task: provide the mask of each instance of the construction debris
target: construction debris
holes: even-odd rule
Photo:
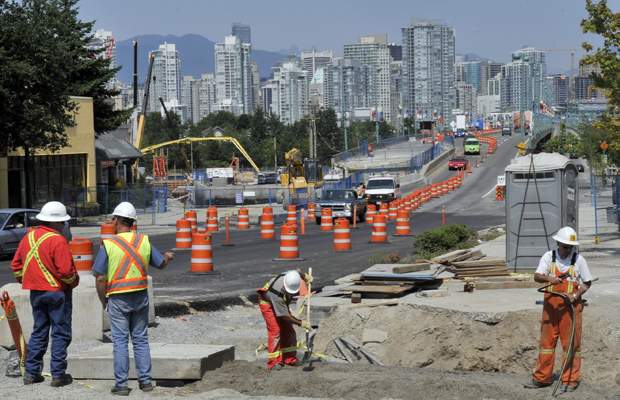
[[[505,260],[478,260],[476,261],[470,261],[454,262],[450,263],[455,267],[454,273],[457,278],[474,277],[503,276],[509,276]]]

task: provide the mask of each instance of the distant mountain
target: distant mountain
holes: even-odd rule
[[[143,84],[148,70],[148,55],[150,51],[159,49],[159,45],[166,43],[175,45],[181,60],[181,76],[192,76],[199,79],[203,73],[214,73],[215,69],[214,47],[215,43],[200,35],[188,34],[181,37],[173,35],[137,35],[138,45],[138,83]],[[124,83],[131,83],[133,79],[133,39],[115,42],[117,65],[123,67],[116,76]],[[259,77],[268,77],[276,63],[284,58],[281,53],[252,49],[252,60],[258,63]]]

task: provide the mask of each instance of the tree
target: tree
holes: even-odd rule
[[[317,144],[317,158],[321,159],[324,164],[331,159],[331,156],[339,152],[344,151],[344,134],[342,129],[337,127],[337,118],[334,109],[330,108],[326,110],[321,110],[317,113],[316,118]]]

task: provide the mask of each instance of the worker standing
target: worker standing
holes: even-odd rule
[[[296,358],[297,352],[297,345],[296,334],[292,324],[311,330],[310,322],[300,320],[291,315],[289,307],[292,297],[301,289],[301,279],[308,283],[312,282],[312,276],[297,269],[279,275],[273,278],[261,289],[257,291],[259,298],[259,306],[267,325],[268,337],[268,369],[281,370],[284,364],[295,366],[301,365],[301,361]]]
[[[136,370],[140,389],[145,392],[153,391],[151,380],[151,361],[147,330],[149,305],[148,290],[148,278],[147,274],[149,265],[163,270],[174,257],[174,253],[167,252],[163,255],[151,245],[148,236],[131,232],[131,228],[137,216],[135,208],[128,202],[122,202],[114,209],[113,216],[115,236],[109,239],[105,239],[93,266],[95,272],[97,293],[104,309],[109,312],[110,324],[114,343],[113,348],[115,383],[111,391],[115,395],[129,395],[128,383],[129,363],[128,339],[131,334]]]
[[[61,387],[72,383],[72,375],[66,374],[67,362],[67,349],[72,339],[72,291],[80,282],[67,241],[60,234],[66,221],[70,219],[63,204],[59,202],[47,202],[36,217],[42,224],[26,235],[21,241],[11,265],[17,281],[22,284],[22,289],[29,290],[34,322],[33,330],[27,348],[24,383],[26,385],[43,382],[44,378],[41,374],[43,366],[43,358],[48,347],[51,326],[51,358],[50,367],[52,376],[51,387]]]
[[[583,309],[582,296],[591,286],[592,277],[585,259],[574,251],[574,246],[579,245],[576,232],[571,227],[564,227],[552,238],[557,241],[558,249],[544,253],[534,276],[535,282],[552,284],[548,291],[567,294],[569,301],[573,304],[575,312],[575,322],[573,348],[569,351],[568,347],[570,340],[573,322],[571,307],[563,297],[549,293],[545,294],[543,306],[543,318],[537,365],[532,380],[523,385],[527,388],[539,388],[551,385],[553,368],[555,359],[555,351],[558,335],[561,339],[564,357],[562,363],[568,354],[569,359],[564,372],[560,378],[563,384],[563,391],[572,392],[577,388],[581,367],[581,348],[582,314]],[[559,276],[568,273],[568,277],[563,279]]]

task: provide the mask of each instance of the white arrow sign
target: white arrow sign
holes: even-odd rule
[[[502,175],[497,177],[497,185],[500,186],[505,186],[506,179],[505,175]]]

